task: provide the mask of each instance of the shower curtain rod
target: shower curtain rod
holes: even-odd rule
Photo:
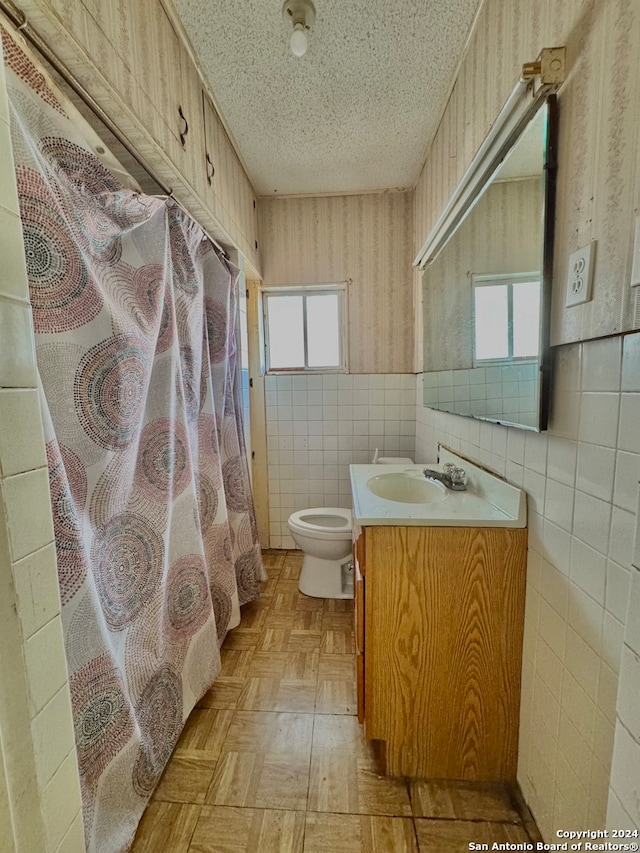
[[[173,196],[173,191],[137,151],[105,112],[61,60],[57,56],[37,31],[29,22],[25,13],[21,10],[10,0],[0,0],[0,9],[17,30],[43,57],[65,81],[76,94],[117,139],[134,159],[157,184],[165,194],[179,204]],[[229,256],[227,251],[213,238],[205,232],[207,238],[221,255],[228,260]]]

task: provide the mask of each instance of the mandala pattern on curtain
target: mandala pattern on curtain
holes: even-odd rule
[[[42,395],[63,620],[88,850],[94,853],[120,853],[127,850],[145,806],[169,758],[188,714],[220,670],[219,643],[239,618],[239,605],[254,599],[265,576],[260,555],[244,445],[236,335],[238,269],[219,257],[199,227],[172,201],[142,195],[123,186],[93,154],[71,117],[73,110],[25,52],[3,31],[12,133]]]

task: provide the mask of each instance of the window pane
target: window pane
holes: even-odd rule
[[[513,357],[537,357],[539,353],[540,294],[540,282],[513,282]]]
[[[338,294],[319,294],[307,296],[307,330],[308,366],[313,368],[324,367],[340,367],[340,330]]]
[[[475,331],[476,359],[494,359],[505,358],[509,357],[508,340],[508,285],[487,285],[474,288],[475,302]]]
[[[303,296],[267,296],[267,308],[269,351],[269,367],[273,369],[292,368],[304,368]]]

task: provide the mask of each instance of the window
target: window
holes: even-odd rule
[[[490,276],[473,276],[474,314],[474,365],[481,362],[513,360],[538,357],[539,351],[540,284],[539,273]]]
[[[346,285],[326,285],[322,286],[286,288],[265,288],[262,292],[265,335],[266,372],[297,371],[346,371]]]

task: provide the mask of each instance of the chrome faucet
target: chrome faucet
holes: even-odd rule
[[[446,463],[443,467],[444,471],[440,472],[426,467],[423,471],[424,476],[428,479],[432,479],[441,482],[448,488],[452,490],[458,490],[462,491],[467,489],[466,480],[466,474],[463,468],[458,467],[452,463]]]

